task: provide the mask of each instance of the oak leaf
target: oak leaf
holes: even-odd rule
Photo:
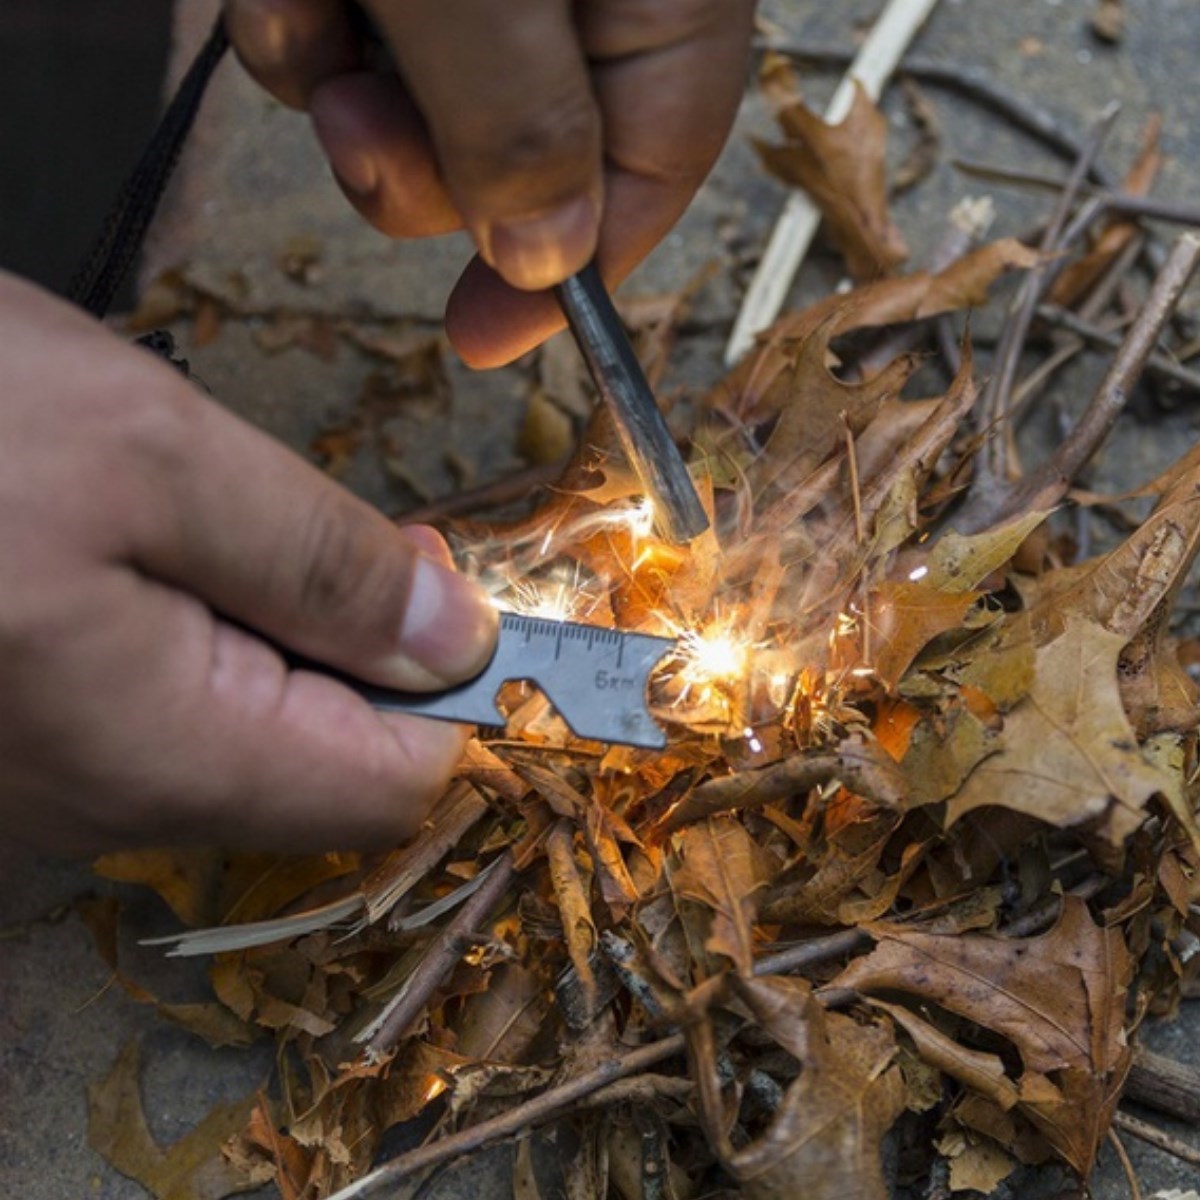
[[[869,619],[871,627],[872,665],[877,676],[890,689],[895,687],[922,648],[940,633],[960,627],[966,614],[979,598],[979,594],[971,591],[943,592],[922,581],[884,581],[871,591]]]
[[[729,959],[740,973],[749,974],[754,965],[753,923],[768,876],[768,866],[763,852],[738,819],[728,817],[710,817],[703,823],[690,826],[677,835],[682,862],[670,872],[670,883],[675,896],[704,905],[711,913],[706,950]]]
[[[1117,663],[1126,638],[1089,622],[1068,616],[1063,633],[1038,650],[1032,691],[1005,718],[1002,748],[980,763],[948,805],[948,824],[979,807],[995,806],[1023,813],[1063,828],[1089,823],[1115,846],[1140,825],[1147,800],[1169,787],[1169,778],[1145,759],[1122,705],[1117,678]]]
[[[774,977],[731,980],[736,995],[767,1033],[802,1062],[801,1074],[790,1086],[762,1137],[739,1149],[724,1148],[724,1164],[740,1185],[747,1200],[788,1200],[801,1195],[807,1200],[885,1200],[888,1195],[880,1163],[881,1141],[905,1106],[905,1087],[895,1059],[896,1047],[892,1032],[884,1025],[859,1023],[840,1013],[823,1011],[801,981]]]
[[[991,574],[1008,564],[1024,541],[1049,516],[1047,512],[1031,511],[974,535],[965,536],[950,530],[938,540],[929,557],[925,583],[945,593],[965,592],[977,587]]]
[[[100,876],[119,882],[140,884],[154,889],[184,924],[193,927],[212,923],[221,914],[216,911],[218,879],[223,865],[223,854],[208,848],[181,849],[150,848],[108,853],[94,861],[93,868]]]
[[[1095,926],[1083,901],[1067,896],[1058,922],[1046,935],[1025,939],[969,934],[951,936],[932,934],[911,927],[878,925],[869,930],[878,943],[872,952],[850,963],[829,986],[873,994],[882,991],[918,997],[1003,1036],[1017,1048],[1025,1070],[1018,1082],[1021,1109],[1069,1163],[1086,1176],[1111,1121],[1132,1056],[1123,1029],[1125,996],[1135,965],[1119,929]]]
[[[123,1048],[107,1076],[88,1088],[89,1112],[88,1138],[91,1146],[123,1174],[141,1184],[159,1200],[218,1200],[229,1195],[258,1189],[262,1181],[248,1179],[225,1158],[221,1147],[243,1130],[257,1101],[252,1096],[236,1104],[217,1104],[194,1130],[164,1149],[153,1139],[145,1120],[139,1092],[139,1047],[132,1041]]]
[[[869,279],[888,272],[908,256],[908,248],[888,212],[886,169],[887,121],[861,85],[856,82],[854,99],[843,122],[831,126],[806,107],[798,93],[795,78],[785,60],[772,56],[764,64],[762,86],[776,109],[776,117],[786,139],[783,145],[755,144],[767,169],[785,182],[808,192],[824,217],[832,240],[845,257],[848,271],[857,279]]]

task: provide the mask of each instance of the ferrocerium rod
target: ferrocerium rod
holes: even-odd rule
[[[558,299],[600,396],[609,407],[628,458],[653,508],[656,526],[661,537],[675,545],[689,542],[707,529],[709,521],[683,459],[669,431],[623,325],[594,263],[589,265],[556,288]]]

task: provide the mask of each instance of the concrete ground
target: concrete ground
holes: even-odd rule
[[[346,482],[392,512],[510,472],[522,462],[515,441],[531,387],[527,365],[474,376],[446,357],[450,393],[435,402],[358,407],[369,377],[394,378],[395,363],[340,338],[330,358],[290,342],[346,319],[377,332],[435,333],[443,301],[466,249],[459,238],[424,246],[391,244],[362,225],[346,208],[313,147],[305,122],[256,93],[230,61],[221,69],[148,253],[145,281],[170,268],[221,303],[175,325],[194,370],[217,398],[301,449],[360,420],[366,430],[343,468]],[[270,1075],[270,1052],[209,1051],[115,989],[71,905],[83,895],[108,890],[80,866],[34,860],[16,849],[0,847],[0,1192],[30,1200],[136,1200],[145,1194],[87,1148],[84,1085],[102,1076],[128,1037],[144,1040],[146,1112],[156,1138],[167,1143],[188,1130],[217,1099],[236,1099]],[[943,0],[919,43],[920,53],[980,67],[1015,91],[1040,102],[1078,130],[1113,97],[1124,107],[1105,156],[1118,169],[1128,162],[1149,111],[1162,110],[1167,161],[1157,191],[1167,198],[1192,199],[1200,192],[1200,94],[1194,86],[1200,7],[1191,0],[1126,0],[1129,32],[1116,50],[1097,43],[1087,28],[1095,0]],[[677,289],[715,263],[674,359],[668,387],[698,386],[717,377],[721,348],[745,283],[748,261],[764,241],[783,193],[759,171],[746,134],[769,131],[759,104],[750,97],[721,165],[683,222],[625,290],[629,297]],[[960,99],[929,89],[944,127],[943,159],[934,174],[898,207],[917,262],[935,243],[953,202],[982,189],[948,165],[955,156],[1052,173],[1062,164],[991,115]],[[1093,478],[1098,486],[1147,478],[1197,434],[1196,409],[1179,407],[1146,423],[1127,418]],[[133,935],[170,931],[173,920],[153,896],[123,892],[129,908],[128,965],[166,1000],[202,994],[202,972],[135,946]],[[848,45],[856,28],[878,11],[878,0],[763,0],[763,16],[818,43]],[[1196,1186],[1196,1170],[1129,1142],[1144,1192]],[[1177,1024],[1150,1029],[1150,1044],[1176,1057],[1200,1064],[1200,1012],[1187,1008]],[[1039,197],[997,190],[997,233],[1023,232],[1044,201]],[[177,64],[208,26],[212,0],[180,0],[176,7]],[[504,1154],[497,1168],[479,1164],[444,1193],[505,1195]],[[1129,1195],[1107,1150],[1091,1190],[1098,1200]],[[829,259],[817,253],[798,286],[808,296],[838,283]],[[1065,376],[1059,392],[1067,402],[1086,395],[1098,369],[1094,363]],[[891,102],[898,155],[914,136],[901,104]],[[832,75],[812,75],[813,98],[829,94]],[[1173,1129],[1196,1146],[1195,1133]]]

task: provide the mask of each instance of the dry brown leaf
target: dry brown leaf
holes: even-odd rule
[[[771,894],[762,914],[765,922],[806,925],[850,925],[878,917],[890,907],[919,848],[915,843],[906,850],[906,860],[890,879],[880,869],[880,860],[899,822],[897,814],[869,812],[857,797],[843,791],[826,812],[826,841],[822,852],[809,857],[799,878],[783,880]]]
[[[120,882],[142,884],[156,891],[185,925],[192,927],[213,923],[221,914],[215,911],[219,878],[224,858],[219,851],[207,848],[189,849],[152,849],[115,852],[101,856],[93,864],[93,869],[105,878]]]
[[[705,822],[692,825],[675,836],[682,862],[670,872],[670,883],[675,896],[704,905],[710,912],[711,920],[705,949],[730,960],[740,973],[749,974],[754,958],[753,923],[770,870],[763,852],[740,822],[730,817],[709,817]]]
[[[1169,786],[1167,779],[1144,758],[1121,702],[1117,679],[1117,663],[1126,638],[1090,623],[1068,617],[1064,633],[1038,650],[1031,693],[1005,717],[1000,750],[980,763],[949,803],[946,822],[952,823],[977,808],[995,806],[1020,812],[1061,828],[1088,824],[1116,847],[1141,823],[1146,802]]]
[[[971,639],[970,645],[949,655],[944,665],[928,664],[928,669],[939,669],[965,687],[980,689],[1002,713],[1009,710],[1028,694],[1034,683],[1037,657],[1030,616],[1027,612],[1018,612],[997,622]]]
[[[214,1048],[249,1045],[256,1040],[257,1032],[242,1015],[232,1011],[228,1005],[206,1001],[168,1003],[160,1000],[155,995],[124,972],[119,963],[117,928],[120,906],[114,897],[81,900],[76,906],[79,914],[93,936],[98,953],[113,972],[115,980],[135,1002],[153,1006],[160,1017],[199,1037]]]
[[[762,81],[786,140],[780,147],[757,142],[756,147],[766,167],[784,182],[807,191],[825,218],[830,236],[845,257],[848,270],[856,279],[871,279],[888,272],[908,256],[908,248],[888,212],[886,169],[887,122],[860,83],[856,87],[856,96],[843,123],[832,127],[806,107],[801,99],[790,66],[781,57],[769,56],[763,65]]]
[[[832,319],[790,347],[788,364],[764,396],[764,408],[781,413],[755,474],[785,490],[804,479],[833,451],[844,444],[847,432],[860,434],[877,414],[885,399],[897,397],[916,364],[907,358],[898,359],[864,384],[844,384],[828,368],[829,341],[836,330]]]
[[[905,802],[906,780],[894,759],[875,742],[846,738],[833,750],[807,751],[766,767],[751,769],[711,779],[688,792],[665,816],[655,833],[660,835],[680,829],[707,816],[735,809],[753,809],[792,796],[803,796],[811,789],[837,779],[853,792],[887,808],[898,808]]]
[[[965,1134],[957,1128],[942,1137],[938,1144],[939,1152],[950,1161],[949,1183],[951,1192],[971,1191],[990,1196],[1013,1171],[1017,1165],[1013,1158],[997,1143],[990,1138]]]
[[[455,1052],[474,1063],[483,1060],[516,1064],[537,1034],[548,1011],[544,981],[537,972],[514,963],[504,963],[493,971],[486,991],[468,998],[456,1029]]]
[[[975,809],[994,804],[1064,828],[1088,823],[1116,847],[1140,824],[1147,801],[1170,785],[1167,779],[1146,761],[1121,703],[1116,667],[1126,638],[1070,616],[1063,633],[1038,651],[1031,693],[1005,717],[1001,749],[978,766],[950,802],[946,820],[951,823]]]
[[[904,581],[885,581],[872,590],[868,619],[871,629],[872,667],[879,678],[889,690],[894,689],[922,648],[940,633],[960,627],[966,614],[980,597],[976,592],[945,592],[923,582]]]
[[[319,1179],[314,1179],[313,1166],[319,1166],[320,1154],[313,1154],[277,1127],[277,1123],[270,1112],[264,1098],[260,1095],[241,1139],[248,1149],[256,1150],[270,1160],[273,1180],[282,1200],[303,1200],[311,1183],[319,1185]]]
[[[618,841],[617,817],[611,811],[593,800],[587,809],[585,825],[585,836],[602,896],[613,917],[619,920],[640,897],[640,890],[631,875]]]
[[[945,593],[960,593],[980,586],[991,574],[1007,565],[1027,538],[1047,517],[1049,513],[1034,511],[1019,516],[976,535],[964,536],[950,530],[939,538],[928,559],[928,571],[922,580],[929,586]]]
[[[871,1005],[883,1011],[911,1037],[922,1060],[974,1091],[989,1098],[1005,1112],[1019,1103],[1019,1089],[1005,1073],[1003,1061],[997,1055],[965,1047],[932,1024],[902,1006],[872,999]]]
[[[1125,994],[1135,965],[1119,930],[1095,926],[1083,901],[1067,896],[1057,924],[1046,935],[1025,939],[977,935],[942,936],[903,926],[877,926],[869,930],[878,942],[873,952],[850,963],[831,985],[871,993],[885,990],[920,997],[1007,1038],[1019,1051],[1026,1071],[1018,1082],[1023,1110],[1068,1162],[1086,1176],[1110,1123],[1131,1058],[1123,1027]]]
[[[998,732],[961,702],[951,702],[948,711],[928,717],[916,727],[901,766],[909,782],[908,799],[911,807],[939,803],[954,795],[979,764],[999,748]]]
[[[1068,614],[1088,618],[1130,641],[1148,625],[1161,605],[1172,604],[1200,547],[1200,458],[1193,452],[1187,456],[1185,469],[1174,480],[1152,513],[1127,540],[1109,554],[1075,568],[1056,572],[1037,587],[1032,612],[1039,638],[1052,637]]]
[[[823,1011],[800,980],[766,977],[732,981],[736,996],[777,1042],[802,1061],[801,1075],[788,1088],[765,1133],[755,1143],[724,1154],[724,1165],[739,1183],[747,1200],[847,1200],[885,1200],[888,1194],[880,1164],[881,1140],[904,1108],[904,1084],[895,1061],[895,1043],[890,1030],[878,1024],[861,1024],[840,1013]]]
[[[243,1130],[257,1101],[253,1095],[236,1104],[217,1105],[192,1132],[165,1148],[154,1141],[146,1124],[139,1093],[139,1050],[136,1041],[126,1044],[105,1079],[89,1086],[89,1144],[123,1174],[141,1184],[159,1200],[220,1200],[227,1196],[257,1189],[262,1181],[247,1180],[222,1154],[223,1145]]]
[[[598,935],[575,854],[573,825],[563,819],[550,831],[546,843],[548,865],[555,898],[558,907],[568,954],[584,992],[589,1017],[594,1011],[596,1000],[596,982],[590,959],[598,944]]]

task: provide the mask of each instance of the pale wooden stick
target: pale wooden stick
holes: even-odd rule
[[[785,204],[740,309],[724,357],[730,366],[751,347],[757,334],[770,325],[780,311],[794,277],[820,222],[820,213],[805,192],[792,192]],[[936,5],[938,0],[890,0],[851,65],[826,109],[825,120],[834,125],[844,120],[853,103],[856,81],[876,101],[910,44]]]

